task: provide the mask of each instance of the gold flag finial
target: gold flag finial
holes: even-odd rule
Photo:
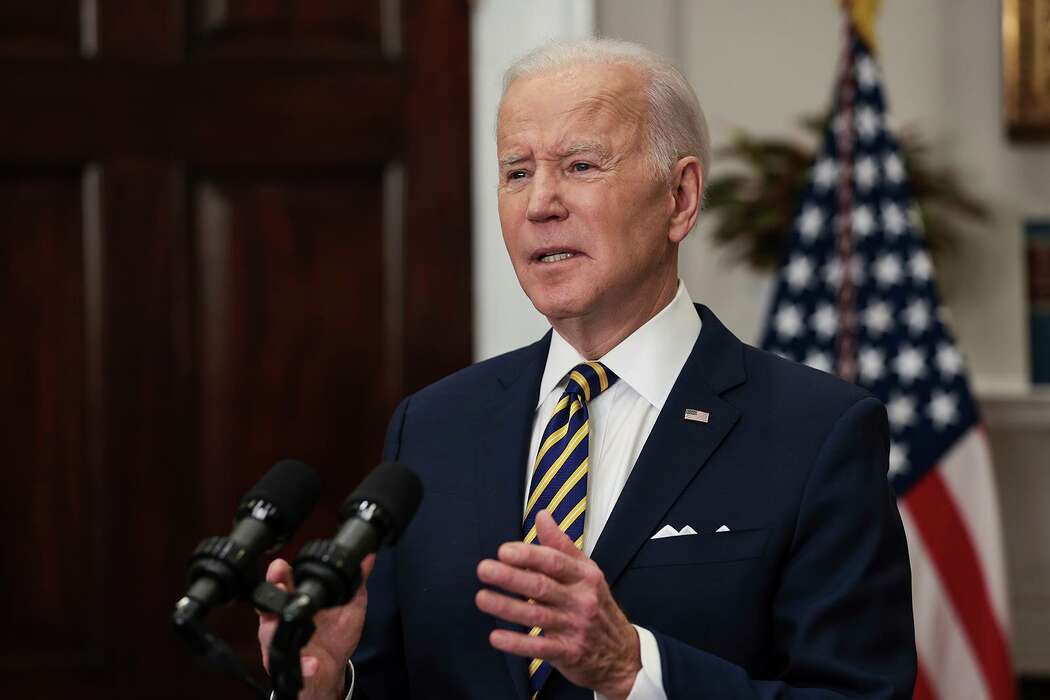
[[[875,24],[878,12],[883,0],[840,0],[840,4],[850,13],[854,26],[873,52],[876,50]]]

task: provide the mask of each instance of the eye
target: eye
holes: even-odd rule
[[[506,175],[506,179],[509,181],[522,179],[527,176],[527,171],[523,170],[511,170]]]
[[[585,162],[574,162],[570,167],[573,172],[586,172],[593,169],[593,165],[589,163]]]

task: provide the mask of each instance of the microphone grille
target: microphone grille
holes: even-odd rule
[[[382,463],[365,477],[358,487],[345,501],[341,510],[341,516],[345,518],[357,503],[366,500],[376,503],[381,506],[393,522],[394,531],[392,539],[396,540],[414,515],[422,499],[422,484],[418,476],[407,467],[399,463]]]
[[[318,502],[321,488],[320,479],[314,470],[302,462],[288,459],[276,463],[245,495],[241,501],[242,507],[255,500],[265,501],[276,507],[283,535],[289,535],[299,527]]]

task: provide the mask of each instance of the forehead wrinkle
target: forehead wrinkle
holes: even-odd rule
[[[628,91],[622,90],[602,90],[585,98],[577,105],[566,111],[570,113],[576,113],[585,118],[592,118],[604,112],[620,119],[629,120],[641,125],[645,110],[637,105],[637,101]]]

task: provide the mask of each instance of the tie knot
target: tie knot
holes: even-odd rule
[[[570,373],[568,382],[565,391],[572,395],[582,395],[585,402],[589,402],[615,383],[618,378],[612,371],[599,362],[587,362],[577,365]]]

